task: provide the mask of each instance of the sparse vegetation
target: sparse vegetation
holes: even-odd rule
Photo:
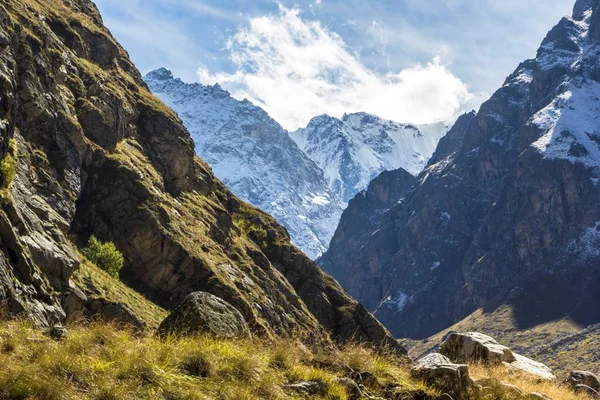
[[[4,157],[0,162],[0,175],[2,179],[2,189],[8,189],[13,180],[16,173],[16,146],[14,140],[10,139],[8,142],[8,148],[6,153]]]
[[[118,278],[119,273],[124,263],[124,257],[117,249],[113,242],[102,242],[92,235],[89,240],[85,248],[82,249],[83,255],[89,260],[105,271],[114,278]]]
[[[266,229],[261,226],[254,224],[244,219],[236,221],[236,226],[246,235],[253,241],[263,249],[267,247],[266,239],[268,235]]]
[[[167,311],[153,303],[137,292],[130,288],[120,281],[113,278],[109,274],[87,260],[83,258],[80,267],[73,275],[72,280],[75,284],[87,294],[89,298],[101,298],[110,301],[125,304],[140,318],[146,323],[149,328],[156,328],[168,314]]]

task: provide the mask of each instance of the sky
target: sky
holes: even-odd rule
[[[218,83],[240,100],[245,98],[262,107],[285,128],[292,131],[305,126],[315,116],[325,113],[340,118],[344,113],[369,112],[390,120],[420,124],[443,121],[449,123],[463,112],[476,108],[501,86],[505,78],[525,59],[532,58],[545,35],[562,17],[571,13],[574,0],[210,0],[95,0],[107,25],[143,74],[164,66],[185,82]]]

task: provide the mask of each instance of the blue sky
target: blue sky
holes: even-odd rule
[[[365,111],[402,122],[426,123],[455,118],[458,113],[477,106],[494,91],[522,60],[533,57],[543,37],[562,16],[570,14],[574,0],[317,0],[291,1],[255,0],[96,0],[106,24],[129,53],[143,74],[162,66],[172,70],[175,75],[188,82],[219,83],[237,98],[247,98],[264,108],[287,129],[293,130],[306,124],[311,117],[323,113],[339,116],[345,112]]]

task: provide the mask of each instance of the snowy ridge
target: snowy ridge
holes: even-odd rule
[[[590,21],[592,17],[592,8],[580,13],[581,21],[570,18],[564,18],[559,25],[563,30],[560,40],[552,38],[542,45],[536,60],[538,68],[545,71],[562,68],[566,71],[561,90],[547,106],[533,115],[528,123],[542,132],[541,137],[531,145],[548,159],[560,159],[582,164],[588,167],[600,168],[600,84],[588,75],[595,69],[600,51],[596,41],[590,38]]]
[[[345,114],[341,119],[323,115],[313,118],[306,128],[298,130],[290,135],[298,145],[317,165],[323,169],[330,188],[341,196],[344,201],[349,201],[359,192],[365,189],[372,180],[383,171],[402,168],[414,175],[421,172],[433,153],[441,137],[448,131],[448,127],[441,123],[417,126],[389,121],[367,113]]]
[[[173,78],[172,73],[164,68],[150,73],[144,78],[152,92],[177,112],[195,141],[197,154],[211,166],[215,174],[239,197],[269,213],[287,228],[294,243],[311,258],[317,258],[326,250],[337,226],[343,210],[341,201],[335,192],[330,190],[321,169],[300,150],[284,129],[263,110],[247,101],[237,101],[218,85],[206,86],[199,84],[188,84]]]

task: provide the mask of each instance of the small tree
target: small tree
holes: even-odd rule
[[[108,273],[112,277],[117,278],[124,263],[124,257],[117,249],[113,242],[109,242],[103,243],[93,236],[89,240],[86,246],[82,251],[86,258]]]

